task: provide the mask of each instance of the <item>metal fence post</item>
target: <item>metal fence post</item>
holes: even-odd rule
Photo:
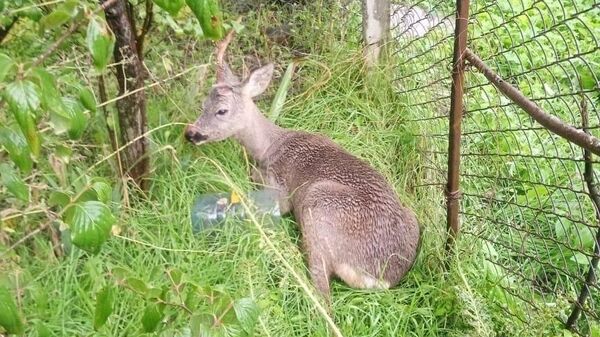
[[[449,122],[448,177],[446,189],[447,209],[447,219],[448,239],[446,245],[447,251],[452,249],[454,241],[459,232],[460,225],[459,216],[459,205],[460,191],[459,187],[460,175],[459,176],[460,158],[461,124],[463,111],[463,105],[464,73],[465,63],[464,54],[467,47],[467,38],[469,7],[469,0],[457,0],[454,46],[451,95]]]
[[[374,66],[377,62],[382,48],[388,35],[390,26],[390,0],[362,0],[362,21],[363,37],[365,45],[365,61],[368,66]]]

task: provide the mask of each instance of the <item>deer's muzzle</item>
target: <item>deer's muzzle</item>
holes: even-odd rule
[[[192,125],[188,125],[186,128],[184,135],[187,140],[197,145],[207,140],[208,136],[202,134]]]

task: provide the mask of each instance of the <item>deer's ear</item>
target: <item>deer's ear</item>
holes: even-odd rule
[[[249,76],[244,82],[242,89],[244,93],[249,95],[250,97],[254,97],[264,92],[270,83],[274,68],[273,64],[269,64],[252,72]]]

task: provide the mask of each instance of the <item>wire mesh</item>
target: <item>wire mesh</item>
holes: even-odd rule
[[[483,275],[493,286],[490,294],[494,303],[509,316],[524,322],[533,323],[541,317],[553,317],[566,322],[584,285],[594,250],[598,226],[595,209],[583,177],[585,162],[582,149],[548,131],[502,94],[481,74],[469,70],[466,75],[465,101],[461,142],[461,218],[463,239],[478,243],[479,254],[483,260]],[[501,76],[549,113],[581,129],[583,112],[589,115],[590,132],[598,137],[600,126],[600,50],[600,3],[588,0],[500,1],[471,1],[471,15],[469,21],[469,47]],[[407,102],[411,127],[419,137],[428,188],[446,184],[448,145],[448,114],[450,99],[454,6],[454,1],[405,1],[401,4],[392,4],[391,25],[395,55],[398,63],[396,83],[399,96]],[[590,323],[599,320],[600,290],[598,283],[591,283],[587,285],[591,294],[582,309],[582,315],[574,329],[581,335],[590,334]],[[596,183],[600,163],[592,159]]]

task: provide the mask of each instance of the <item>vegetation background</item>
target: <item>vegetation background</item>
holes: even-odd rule
[[[415,102],[432,99],[430,91],[416,91],[409,95],[398,95],[398,77],[451,55],[451,39],[435,46],[437,52],[413,59],[410,53],[390,53],[376,69],[365,70],[360,35],[360,3],[356,1],[221,1],[219,11],[213,1],[129,1],[128,16],[136,23],[133,36],[141,47],[119,61],[111,56],[120,43],[111,32],[110,19],[95,1],[16,1],[0,1],[0,100],[0,319],[0,332],[39,336],[326,336],[337,329],[345,336],[571,336],[552,310],[530,313],[534,318],[524,322],[506,314],[498,304],[526,312],[527,306],[504,293],[499,283],[518,282],[488,262],[489,256],[511,260],[510,253],[487,243],[468,239],[457,241],[461,254],[445,269],[444,245],[446,238],[444,201],[440,187],[420,188],[429,182],[422,148],[445,151],[443,142],[419,137],[419,133],[444,131],[445,123],[423,125],[412,121],[437,112],[411,107]],[[183,127],[200,115],[200,103],[213,80],[213,43],[228,27],[239,31],[228,50],[231,65],[239,74],[271,61],[277,65],[272,87],[258,101],[259,107],[284,127],[323,133],[382,172],[397,189],[401,200],[414,209],[422,221],[423,241],[416,265],[400,286],[385,292],[359,291],[336,282],[333,288],[333,318],[324,313],[308,279],[294,220],[286,217],[279,226],[264,226],[260,220],[233,221],[207,234],[193,235],[189,211],[198,194],[216,191],[247,191],[253,188],[247,177],[251,163],[241,147],[231,141],[194,148],[182,138]],[[118,105],[141,94],[122,96],[129,84],[144,92],[146,129],[124,118],[138,106]],[[485,1],[473,1],[476,8],[488,8],[489,15],[478,16],[477,25],[492,27],[505,12]],[[492,123],[509,127],[515,120],[492,118],[466,121],[466,128]],[[469,143],[467,150],[498,149],[498,138]],[[477,172],[493,175],[497,166],[484,161],[468,163]],[[571,235],[572,229],[542,222],[550,235]],[[138,144],[145,134],[147,138],[141,158],[123,146],[130,142]],[[464,212],[479,213],[487,206],[481,201],[466,201]],[[144,175],[127,174],[127,167],[139,167],[139,160],[149,161]],[[579,271],[581,256],[567,256],[569,268]],[[136,57],[144,68],[134,69],[140,80],[126,72]],[[439,12],[452,14],[453,1],[441,2]],[[592,322],[587,331],[590,336],[600,336],[600,324]],[[219,26],[212,26],[205,13],[219,14]],[[515,190],[514,186],[494,186],[497,195]],[[494,53],[494,45],[479,44],[479,53]],[[467,188],[488,191],[490,186],[467,182]],[[492,228],[494,221],[472,222],[480,228]],[[586,0],[575,0],[572,6],[598,6]],[[288,85],[287,98],[277,93],[281,83]],[[508,56],[499,69],[515,69]],[[591,11],[587,25],[600,28]],[[591,39],[576,42],[598,48]],[[579,239],[578,244],[593,245],[593,241]]]

